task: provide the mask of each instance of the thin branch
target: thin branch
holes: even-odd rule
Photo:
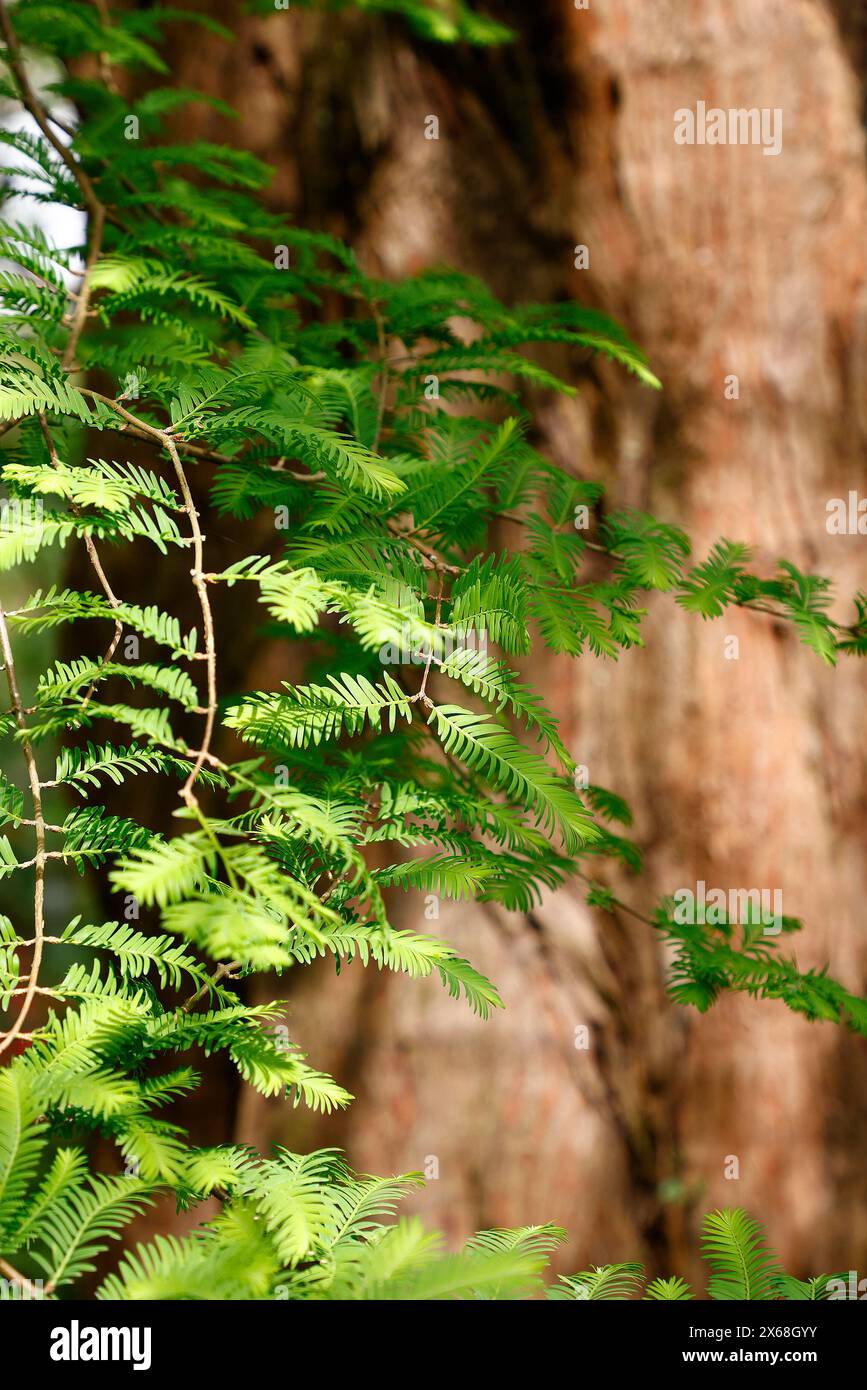
[[[36,823],[34,819],[22,817],[13,817],[15,827],[26,826],[31,828],[35,827]],[[46,822],[44,824],[46,831],[54,831],[60,833],[64,833],[64,827]],[[52,786],[61,785],[61,782],[41,782],[42,789]]]
[[[0,1272],[7,1279],[21,1288],[27,1298],[39,1300],[48,1289],[48,1285],[42,1288],[32,1282],[0,1256]]]
[[[387,361],[387,346],[383,321],[377,302],[371,302],[370,307],[376,328],[380,362],[379,367],[380,384],[377,405],[377,412],[376,423],[372,445],[372,452],[377,453],[383,426],[387,394],[389,382],[389,369]]]
[[[19,43],[9,16],[6,0],[0,0],[0,28],[7,50],[7,60],[17,82],[23,103],[46,139],[52,146],[79,186],[86,206],[93,217],[104,217],[104,210],[90,179],[64,142],[58,138],[52,129],[52,121],[31,83],[23,60]]]
[[[188,777],[181,790],[181,796],[191,808],[198,804],[192,788],[208,756],[213,736],[217,706],[216,649],[214,622],[203,567],[203,539],[197,511],[175,441],[169,435],[161,435],[162,440],[172,459],[185,508],[189,517],[193,541],[194,561],[191,573],[201,608],[207,670],[207,705],[205,709],[205,730],[195,762]]]
[[[40,781],[31,742],[27,734],[27,728],[5,613],[0,605],[0,641],[10,698],[18,727],[22,734],[21,745],[27,769],[34,815],[36,844],[34,904],[34,945],[30,977],[20,1011],[10,1030],[0,1037],[0,1054],[7,1049],[21,1032],[35,997],[43,950],[45,862],[46,858],[45,822],[43,813]]]
[[[75,303],[69,335],[61,362],[62,367],[68,372],[74,361],[79,342],[89,314],[92,272],[101,255],[106,213],[102,204],[97,201],[91,210],[88,222],[88,237],[85,267]]]
[[[36,986],[33,992],[38,995],[50,997],[56,999],[64,999],[63,995],[52,989]],[[14,989],[9,992],[11,996],[16,996],[28,992],[24,989]],[[26,976],[22,979],[29,980],[29,977]]]
[[[64,850],[46,850],[42,858],[46,861],[54,859],[67,861],[72,857],[70,853]],[[13,872],[33,867],[39,863],[39,856],[35,855],[29,859],[17,862],[14,866],[10,866],[10,871]],[[89,854],[101,854],[99,849],[83,849],[74,851],[74,856],[83,857]],[[39,784],[43,787],[51,784]],[[49,826],[45,826],[46,831]]]
[[[181,1012],[189,1012],[201,998],[224,979],[233,977],[235,971],[242,967],[243,962],[233,961],[221,964],[216,970],[203,984],[198,991],[187,999],[181,1006]]]
[[[117,610],[120,606],[120,602],[113,591],[102,566],[94,541],[89,534],[84,534],[84,540],[87,552],[98,582],[112,609]],[[99,668],[83,698],[81,709],[86,709],[99,679],[99,673],[111,660],[120,642],[123,631],[123,623],[116,616],[113,636],[105,653],[99,664]],[[58,469],[62,466],[44,414],[39,414],[39,422],[49,453],[53,468]],[[81,508],[73,501],[70,507],[74,515],[81,516]]]
[[[396,538],[403,540],[418,552],[422,557],[426,568],[432,568],[442,572],[457,575],[464,573],[463,567],[444,561],[436,549],[410,531],[403,530],[394,519],[388,519],[387,524],[389,529]]]
[[[129,433],[147,440],[159,439],[162,443],[169,437],[167,432],[134,415],[118,401],[90,388],[79,387],[80,394],[104,404],[123,418],[126,423],[118,428],[119,432]],[[181,452],[203,460],[219,463],[229,463],[237,461],[230,456],[178,439],[173,439],[177,449]]]
[[[133,432],[138,433],[143,437],[149,439],[156,438],[162,440],[166,437],[163,431],[131,413],[118,401],[90,388],[80,387],[80,393],[89,398],[99,401],[112,409],[118,414],[133,428]]]
[[[426,693],[427,684],[434,658],[433,650],[431,649],[428,654],[420,688],[415,698],[430,708],[432,703]],[[443,597],[444,577],[441,571],[438,576],[438,584],[436,598],[435,623],[436,627],[440,626]]]
[[[659,922],[648,916],[621,899],[597,879],[576,868],[574,874],[592,887],[602,887],[606,893],[612,906],[650,927],[659,930]],[[593,905],[599,907],[599,903]]]
[[[107,54],[102,50],[98,56],[99,69],[101,80],[108,90],[114,94],[119,92]],[[111,27],[110,17],[106,0],[94,0],[95,5],[103,28],[107,29]]]
[[[792,621],[791,614],[784,610],[778,609],[751,599],[735,600],[735,606],[746,610],[765,614],[783,623],[788,623]],[[856,623],[849,625],[842,624],[823,615],[822,616],[829,627],[839,632],[856,637],[863,634],[860,624]]]

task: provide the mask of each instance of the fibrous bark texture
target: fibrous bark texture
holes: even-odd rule
[[[595,0],[584,11],[565,0],[495,6],[522,34],[515,47],[482,53],[421,46],[401,27],[366,16],[279,13],[267,21],[237,19],[233,51],[201,38],[172,55],[177,81],[214,90],[240,108],[242,142],[277,166],[273,200],[304,224],[345,235],[370,271],[394,277],[443,261],[481,275],[507,300],[574,297],[615,314],[647,351],[666,389],[659,395],[592,361],[557,361],[583,389],[575,401],[537,399],[538,444],[585,476],[605,480],[610,503],[643,507],[688,529],[699,555],[720,535],[750,542],[768,570],[780,555],[833,576],[843,595],[864,584],[864,537],[827,534],[825,501],[865,486],[867,326],[867,189],[861,84],[865,31],[850,6],[818,0]],[[344,1143],[356,1165],[375,1171],[427,1168],[434,1178],[416,1205],[455,1238],[480,1225],[557,1220],[571,1232],[560,1267],[644,1256],[654,1269],[693,1271],[695,1214],[714,1205],[743,1205],[762,1218],[792,1271],[848,1268],[867,1257],[862,1168],[867,1129],[865,1048],[828,1024],[809,1024],[776,1005],[729,998],[704,1017],[672,1006],[664,993],[665,960],[650,928],[629,918],[601,916],[573,889],[549,897],[530,921],[481,906],[443,904],[438,927],[501,986],[506,1011],[481,1024],[436,988],[359,970],[307,972],[289,991],[293,1035],[358,1096],[345,1118],[315,1119],[246,1094],[236,1117],[236,1136],[261,1143]],[[533,674],[561,714],[575,759],[632,802],[648,871],[617,888],[640,907],[681,886],[782,888],[784,911],[807,923],[795,946],[801,965],[830,965],[850,988],[865,989],[865,678],[854,661],[832,673],[763,615],[737,613],[710,624],[678,611],[664,596],[651,604],[646,646],[615,663],[534,659]],[[674,112],[710,106],[782,110],[782,149],[674,143]],[[410,896],[400,908],[406,924],[424,930],[424,901]],[[195,113],[196,133],[221,134],[218,117]],[[439,117],[439,139],[426,139],[426,116]],[[588,247],[589,268],[575,269],[577,245]]]

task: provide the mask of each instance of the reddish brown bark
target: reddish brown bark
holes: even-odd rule
[[[575,297],[614,312],[648,351],[666,389],[660,397],[597,363],[560,362],[584,387],[578,401],[537,401],[541,445],[586,476],[605,478],[612,503],[645,507],[686,527],[701,554],[720,534],[751,542],[766,569],[782,554],[833,576],[844,595],[864,582],[864,538],[827,535],[824,501],[863,484],[867,326],[864,133],[859,121],[863,31],[822,0],[618,0],[579,11],[562,2],[498,6],[523,32],[515,49],[486,53],[419,48],[399,26],[355,15],[239,21],[231,52],[199,36],[173,53],[175,79],[218,92],[241,110],[240,140],[276,165],[274,200],[307,224],[347,236],[370,269],[393,277],[442,260],[481,274],[505,299]],[[572,889],[549,899],[530,922],[484,907],[444,906],[438,927],[501,985],[507,1011],[483,1025],[435,986],[349,970],[300,972],[289,999],[295,1037],[359,1096],[347,1117],[321,1119],[243,1094],[236,1134],[259,1143],[346,1143],[354,1162],[371,1170],[418,1168],[435,1155],[440,1171],[416,1205],[455,1237],[474,1226],[556,1219],[572,1232],[562,1265],[646,1256],[655,1267],[694,1269],[694,1214],[711,1205],[744,1205],[763,1218],[792,1269],[849,1267],[865,1257],[867,1226],[861,1171],[867,1129],[864,1044],[751,999],[727,1000],[703,1018],[665,1000],[660,946],[643,924],[593,914]],[[740,614],[706,625],[661,598],[651,605],[646,647],[613,664],[534,660],[533,671],[560,712],[577,761],[633,802],[648,873],[622,890],[639,903],[702,878],[710,885],[783,887],[785,910],[808,923],[796,950],[803,966],[825,963],[852,988],[864,989],[864,674],[854,662],[833,673],[764,617]],[[784,150],[772,159],[755,147],[680,147],[673,142],[674,110],[697,103],[783,108]],[[196,113],[186,133],[221,133],[213,115]],[[402,905],[409,925],[424,927],[421,898]],[[576,243],[590,247],[590,270],[572,268]],[[739,376],[740,399],[724,399],[724,377]],[[424,139],[426,115],[439,116],[440,140]],[[575,1028],[590,1026],[590,1050],[575,1049]],[[740,639],[739,661],[725,659],[725,636]],[[740,1159],[739,1181],[723,1177],[728,1155]]]

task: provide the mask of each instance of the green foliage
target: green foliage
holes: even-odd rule
[[[768,1249],[763,1229],[741,1209],[724,1209],[708,1213],[701,1222],[702,1254],[709,1267],[707,1298],[718,1301],[749,1301],[826,1299],[840,1295],[835,1289],[836,1276],[821,1275],[804,1282],[783,1273],[773,1252]],[[690,1285],[679,1276],[658,1277],[646,1283],[644,1268],[640,1263],[621,1263],[597,1266],[576,1275],[562,1277],[548,1291],[548,1298],[563,1301],[643,1299],[653,1301],[688,1301],[695,1297]]]
[[[641,1264],[624,1263],[598,1266],[575,1276],[562,1276],[558,1284],[551,1290],[549,1297],[554,1300],[565,1301],[604,1301],[625,1300],[634,1296],[640,1287],[643,1270]]]
[[[373,14],[394,15],[402,18],[421,39],[439,43],[453,43],[461,40],[476,45],[498,45],[510,39],[513,33],[504,25],[478,12],[463,0],[291,0],[291,8],[319,10],[344,10],[351,4],[357,10]],[[250,7],[256,12],[267,13],[274,10],[273,0],[250,0]]]
[[[129,1254],[102,1291],[116,1297],[348,1297],[507,1297],[533,1290],[555,1228],[485,1233],[453,1257],[413,1219],[381,1227],[407,1183],[355,1177],[334,1153],[259,1159],[240,1150],[197,1150],[157,1111],[198,1083],[174,1054],[223,1054],[249,1085],[329,1113],[351,1097],[290,1044],[278,1005],[247,1005],[237,982],[252,972],[278,975],[322,957],[437,980],[483,1017],[502,1004],[495,987],[445,941],[394,927],[391,890],[487,899],[524,912],[574,873],[589,881],[592,903],[614,912],[620,904],[589,872],[600,859],[640,868],[639,849],[610,827],[632,819],[617,793],[575,785],[575,762],[544,699],[509,658],[528,658],[539,640],[556,652],[610,657],[641,643],[647,595],[659,590],[708,620],[735,606],[775,614],[827,663],[867,650],[867,600],[858,595],[849,627],[829,619],[829,583],[784,561],[771,579],[750,573],[747,547],[722,540],[694,567],[681,530],[646,513],[606,510],[602,486],[561,469],[536,452],[519,384],[574,393],[538,359],[554,343],[567,370],[596,353],[658,388],[643,352],[605,315],[578,305],[503,304],[477,279],[435,266],[395,284],[369,276],[346,245],[270,213],[261,195],[270,173],[252,154],[205,141],[173,141],[167,118],[197,96],[160,86],[171,10],[25,0],[1,8],[9,31],[3,92],[20,96],[31,125],[2,136],[11,171],[27,166],[30,200],[83,211],[83,245],[62,248],[30,222],[0,222],[0,411],[3,439],[0,569],[84,546],[92,574],[87,586],[35,583],[19,606],[0,606],[8,701],[0,719],[10,770],[0,781],[0,877],[35,885],[33,923],[0,919],[0,1231],[3,1254],[44,1271],[51,1289],[76,1281],[160,1187],[187,1205],[219,1192],[223,1213],[203,1231]],[[811,1018],[834,1019],[867,1035],[867,1005],[823,973],[805,973],[750,929],[677,928],[664,904],[648,922],[674,942],[673,997],[703,1010],[726,988],[773,996]],[[211,596],[232,588],[233,624],[263,624],[270,636],[305,642],[310,678],[278,690],[224,690],[219,659],[232,625],[215,619]],[[494,45],[509,33],[465,3],[367,0],[356,8],[402,17],[423,38]],[[110,575],[117,546],[192,586],[201,620],[186,632],[175,614],[116,595]],[[89,873],[143,919],[55,925],[54,874]],[[770,1266],[736,1271],[724,1252],[752,1250],[746,1217],[716,1232],[714,1289],[783,1287]],[[106,809],[102,793],[140,778],[158,779],[178,818],[169,837],[143,822],[133,782],[124,815]],[[625,1296],[638,1287],[638,1267],[623,1264],[566,1280],[557,1297]],[[237,538],[217,562],[207,536],[220,516],[273,525],[273,547],[251,555]],[[138,1177],[88,1176],[82,1144],[100,1133]],[[27,80],[24,52],[38,51],[60,76],[41,98]],[[47,633],[74,631],[76,657],[46,661]],[[491,525],[506,516],[520,528],[515,548],[491,549]],[[42,104],[62,99],[78,113],[63,139]],[[132,70],[128,83],[105,83],[82,55]],[[657,1281],[648,1297],[685,1297],[679,1283]],[[141,139],[126,138],[129,115],[140,120]],[[130,440],[150,462],[129,461]]]
[[[98,1298],[122,1300],[498,1300],[544,1296],[557,1301],[626,1300],[687,1300],[694,1294],[680,1277],[658,1278],[647,1283],[640,1263],[609,1264],[561,1278],[546,1288],[541,1280],[549,1259],[565,1239],[565,1232],[553,1225],[478,1232],[458,1254],[446,1253],[440,1236],[412,1217],[394,1220],[399,1203],[423,1182],[419,1173],[384,1179],[353,1173],[336,1150],[322,1150],[303,1156],[283,1150],[264,1160],[239,1145],[188,1152],[177,1146],[173,1183],[184,1206],[218,1195],[221,1212],[182,1238],[160,1236],[125,1253],[98,1289]],[[52,1151],[49,1129],[38,1113],[46,1098],[35,1093],[31,1069],[20,1059],[0,1075],[0,1111],[5,1139],[0,1151],[0,1242],[5,1253],[36,1268],[46,1298],[95,1268],[93,1262],[136,1216],[159,1196],[165,1179],[158,1172],[147,1180],[128,1167],[125,1176],[90,1178],[82,1150],[65,1148]],[[761,1229],[740,1210],[709,1213],[703,1223],[703,1253],[710,1265],[708,1296],[713,1299],[818,1299],[836,1296],[831,1275],[802,1281],[782,1273],[765,1246]],[[164,1083],[158,1101],[189,1084],[182,1073]],[[157,1144],[171,1149],[171,1137],[150,1132]]]
[[[703,1250],[714,1271],[708,1286],[710,1296],[719,1300],[765,1300],[773,1296],[780,1271],[764,1246],[762,1229],[740,1209],[713,1212],[706,1218],[703,1229]]]

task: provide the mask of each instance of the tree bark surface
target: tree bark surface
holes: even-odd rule
[[[237,139],[277,166],[272,200],[305,225],[346,236],[368,270],[394,278],[442,261],[481,275],[507,300],[572,297],[614,313],[646,350],[666,389],[659,395],[599,363],[551,359],[583,387],[577,400],[536,399],[540,446],[584,476],[606,481],[609,505],[641,506],[688,529],[699,558],[720,535],[752,543],[765,571],[782,555],[833,577],[842,596],[864,585],[864,537],[827,534],[825,501],[865,487],[867,324],[867,181],[863,124],[864,29],[849,7],[819,0],[593,0],[585,12],[562,0],[529,6],[512,1],[495,8],[522,31],[517,47],[489,52],[426,48],[396,25],[367,16],[279,14],[264,22],[221,13],[237,32],[231,51],[198,34],[171,53],[175,80],[214,91],[240,109],[240,131],[194,109],[184,134]],[[414,1205],[454,1239],[479,1226],[557,1220],[571,1233],[558,1268],[632,1258],[696,1276],[696,1216],[716,1205],[743,1205],[762,1219],[792,1272],[853,1267],[867,1258],[862,1168],[867,1134],[867,1057],[863,1042],[752,999],[725,999],[704,1017],[673,1006],[664,994],[665,958],[649,927],[590,911],[574,888],[549,896],[530,920],[480,905],[442,905],[439,923],[426,924],[420,895],[402,902],[405,925],[437,927],[500,985],[507,1009],[484,1024],[428,983],[348,969],[300,971],[289,992],[291,1034],[358,1097],[345,1117],[318,1118],[242,1092],[235,1137],[261,1144],[345,1144],[353,1163],[372,1172],[426,1168],[437,1175]],[[643,878],[610,882],[639,907],[681,886],[782,888],[784,911],[806,921],[795,947],[802,967],[826,964],[850,987],[865,992],[865,726],[863,669],[853,659],[833,672],[763,615],[735,613],[705,624],[661,596],[650,604],[646,646],[614,663],[534,658],[531,671],[563,719],[568,743],[593,780],[629,798],[648,865]],[[768,158],[758,146],[678,146],[673,139],[675,110],[707,105],[782,109],[783,152]],[[247,673],[250,685],[286,676],[270,648]],[[574,269],[576,245],[589,247],[589,269]],[[425,139],[425,116],[439,117],[439,140]],[[725,377],[739,377],[739,399],[726,400]]]

